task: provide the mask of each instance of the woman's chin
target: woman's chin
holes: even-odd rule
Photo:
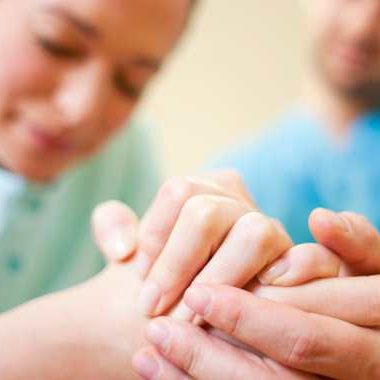
[[[31,182],[42,183],[46,183],[53,182],[66,168],[61,165],[53,165],[47,161],[45,162],[38,162],[29,156],[25,157],[13,157],[12,154],[8,154],[4,151],[0,151],[0,165],[7,170],[22,177]]]

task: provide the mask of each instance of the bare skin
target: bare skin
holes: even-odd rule
[[[305,0],[301,2],[306,14],[311,41],[312,66],[304,99],[323,121],[334,138],[341,142],[350,131],[351,122],[364,113],[379,107],[380,91],[380,3],[375,0],[363,0],[351,2],[345,0],[323,1]]]
[[[3,0],[0,6],[0,165],[33,181],[51,181],[67,168],[88,157],[103,146],[129,119],[147,85],[157,72],[181,35],[189,14],[190,0],[137,1],[133,0],[88,0],[79,2],[74,0]]]

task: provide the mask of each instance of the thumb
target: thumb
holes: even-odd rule
[[[109,201],[98,206],[94,211],[92,215],[92,229],[96,244],[108,260],[113,261],[123,261],[129,258],[135,251],[137,247],[137,239],[138,219],[134,212],[128,207],[122,203],[117,201]]]
[[[349,269],[350,274],[359,275],[368,275],[380,273],[380,235],[373,225],[364,216],[350,212],[344,212],[336,213],[332,211],[323,209],[316,209],[310,214],[309,223],[310,230],[317,242],[328,248],[338,255],[345,263]]]

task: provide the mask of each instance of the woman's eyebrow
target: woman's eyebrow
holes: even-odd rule
[[[88,23],[84,21],[78,17],[74,15],[62,7],[52,5],[47,7],[43,9],[48,12],[56,15],[64,19],[75,27],[81,32],[91,38],[95,38],[99,37],[99,31],[95,26]]]

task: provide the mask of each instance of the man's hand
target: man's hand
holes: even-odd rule
[[[317,376],[312,375],[288,368],[268,358],[234,347],[222,340],[209,334],[200,328],[188,323],[160,318],[150,323],[147,333],[147,338],[155,347],[141,350],[133,359],[133,365],[139,375],[148,380],[188,380],[192,379],[203,380],[229,380],[233,379],[240,380],[254,379],[267,380],[281,379],[286,380],[306,380],[317,379]]]
[[[254,289],[256,297],[247,292],[229,287],[200,285],[188,291],[185,300],[187,304],[213,326],[243,344],[252,351],[258,351],[285,366],[333,378],[373,379],[380,377],[380,336],[378,332],[380,325],[380,304],[378,294],[380,286],[380,276],[367,276],[324,279],[296,287],[275,287],[261,286]],[[330,269],[336,267],[336,275],[378,272],[380,239],[376,230],[361,216],[350,213],[336,214],[326,210],[317,210],[311,216],[310,225],[316,239],[324,242],[328,248],[318,245],[305,245],[291,248],[286,255],[289,273],[282,277],[282,281],[297,282],[321,273],[315,266],[325,263]],[[163,319],[153,322],[147,332],[148,340],[155,346],[155,350],[143,350],[134,358],[135,369],[141,372],[141,365],[147,356],[156,363],[158,378],[164,378],[180,370],[184,373],[202,379],[211,379],[222,367],[227,374],[240,366],[247,371],[241,378],[270,378],[270,372],[262,372],[262,366],[256,367],[261,356],[255,356],[254,364],[247,365],[246,356],[250,355],[238,348],[230,346],[228,350],[220,350],[222,344],[206,333],[195,332],[194,327]],[[157,339],[159,326],[164,327],[169,334],[164,346]],[[292,378],[285,367],[278,366],[275,378]],[[205,360],[207,351],[219,350],[219,355],[214,356],[214,360]],[[295,308],[262,299],[267,298],[294,306]],[[302,263],[310,265],[305,265],[306,276],[302,276]],[[270,359],[266,359],[266,363],[272,363]]]
[[[337,213],[323,209],[317,209],[310,215],[309,222],[310,230],[317,243],[303,244],[293,247],[265,270],[259,277],[260,281],[263,285],[292,286],[303,284],[316,279],[343,276],[378,274],[380,270],[380,235],[367,219],[361,215],[350,212]]]
[[[227,347],[204,333],[196,332],[192,326],[163,318],[153,321],[147,331],[147,338],[155,348],[156,352],[154,358],[150,350],[150,359],[155,360],[157,370],[156,377],[145,377],[149,379],[169,379],[174,370],[167,362],[170,362],[187,375],[201,380],[212,379],[219,373],[218,378],[229,379],[228,375],[234,374],[234,378],[241,379],[253,378],[274,379],[280,377],[286,379],[296,378],[294,373],[284,371],[286,366],[309,373],[340,379],[375,379],[380,377],[380,335],[377,331],[361,327],[333,318],[305,312],[289,306],[258,298],[244,290],[218,285],[197,285],[187,291],[185,301],[188,306],[200,315],[211,325],[282,365],[280,373],[263,367],[265,361],[259,361],[260,356],[250,353],[245,355],[239,348]],[[135,369],[141,373],[141,365],[147,353],[146,349],[138,353],[134,360]],[[212,352],[212,358],[206,355]]]

